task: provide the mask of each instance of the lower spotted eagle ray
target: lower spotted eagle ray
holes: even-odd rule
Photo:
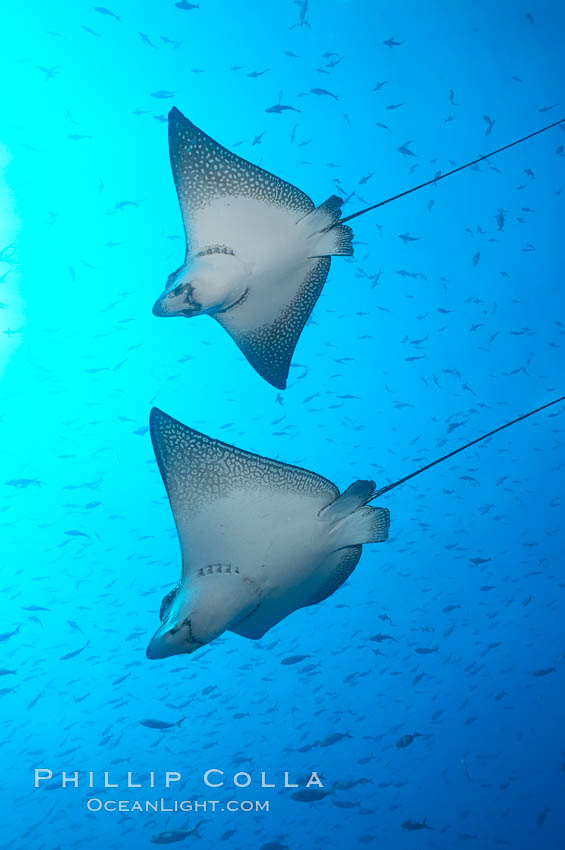
[[[171,505],[181,545],[182,575],[179,584],[163,598],[160,611],[161,625],[149,643],[146,653],[150,660],[183,653],[193,653],[228,630],[251,639],[260,639],[267,631],[297,609],[319,603],[334,593],[350,576],[360,559],[363,544],[386,541],[389,529],[389,512],[387,508],[369,506],[370,502],[434,466],[522,420],[565,400],[565,395],[504,424],[395,481],[376,490],[374,480],[357,480],[341,494],[334,484],[316,473],[236,448],[191,429],[154,407],[150,415],[150,431],[156,457]]]
[[[342,199],[334,194],[318,207],[300,189],[229,151],[197,127],[174,107],[169,114],[169,149],[172,171],[181,209],[186,239],[185,263],[169,276],[165,288],[153,307],[153,313],[160,317],[210,315],[226,329],[254,369],[276,388],[285,389],[291,361],[297,342],[326,282],[332,257],[353,255],[353,232],[346,222],[457,173],[563,123],[563,119],[443,174],[341,219]]]

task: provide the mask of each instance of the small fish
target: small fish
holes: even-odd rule
[[[285,111],[291,110],[298,112],[302,111],[291,106],[279,103],[275,105],[264,110],[267,113],[272,113],[279,114]]]
[[[489,116],[485,115],[484,117],[483,115],[483,119],[487,124],[487,128],[485,132],[485,135],[490,135],[492,131],[495,121],[496,120],[492,120]]]
[[[53,66],[49,68],[42,66],[36,66],[37,69],[45,73],[45,80],[47,81],[54,78],[58,72],[61,66]]]
[[[191,829],[178,829],[161,832],[155,835],[150,838],[150,843],[159,844],[169,844],[182,841],[191,835],[194,835],[201,839],[202,837],[198,830],[205,821],[200,821],[196,826]]]
[[[411,143],[411,141],[408,141],[396,149],[404,156],[416,156],[412,150],[408,147]]]
[[[333,93],[325,89],[319,88],[311,88],[310,92],[318,96],[328,96],[334,98],[337,102],[340,99]]]
[[[416,831],[426,829],[431,830],[434,829],[428,825],[425,818],[422,823],[411,819],[408,819],[402,823],[402,828],[408,831]]]
[[[348,733],[337,733],[337,732],[329,735],[324,738],[318,742],[318,746],[325,747],[331,746],[337,743],[346,738],[351,738],[351,735]]]
[[[319,801],[334,793],[333,787],[331,790],[313,789],[302,789],[290,795],[292,799],[301,802],[314,802]]]
[[[8,640],[18,632],[20,632],[19,631],[21,627],[21,623],[16,629],[10,632],[0,633],[0,643],[6,642]]]
[[[94,7],[94,11],[102,15],[112,17],[116,20],[120,22],[121,18],[116,14],[110,10],[104,7],[98,7]]]
[[[390,636],[382,633],[378,633],[378,634],[370,638],[370,640],[379,643],[381,643],[386,640],[397,640],[392,636]]]
[[[147,719],[139,720],[140,724],[145,726],[145,727],[159,730],[163,730],[177,726],[179,726],[179,728],[186,718],[184,717],[176,722],[168,722],[152,719],[151,718]]]
[[[184,10],[192,10],[200,8],[199,4],[193,4],[185,0],[181,0],[174,5],[179,9]]]
[[[16,674],[16,672],[15,670],[5,669],[0,669],[0,676],[2,676],[12,674]]]
[[[85,645],[77,650],[70,652],[59,658],[61,661],[70,659],[77,656],[85,650],[89,646],[90,642],[89,640]]]
[[[409,746],[413,742],[416,737],[421,737],[422,735],[416,732],[412,734],[407,734],[398,739],[396,743],[397,748],[405,748]]]
[[[421,647],[415,649],[415,652],[419,654],[424,655],[431,654],[435,652],[439,652],[437,647],[433,648]]]
[[[549,668],[542,668],[531,672],[531,675],[537,677],[542,677],[547,675],[553,672],[557,672],[555,667],[551,667]]]
[[[308,4],[309,0],[294,0],[300,7],[299,19],[298,23],[291,27],[290,28],[291,30],[299,26],[302,28],[306,27],[310,29],[311,28],[310,24],[307,19],[308,8]]]
[[[307,655],[292,655],[282,660],[279,664],[287,666],[293,665],[302,661],[311,656]]]
[[[155,49],[157,49],[156,47],[151,41],[147,34],[140,32],[138,32],[139,36],[151,47]]]
[[[37,703],[42,695],[43,695],[44,691],[41,691],[37,696],[33,698],[27,706],[28,710],[34,707]]]

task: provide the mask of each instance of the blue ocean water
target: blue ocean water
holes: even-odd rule
[[[278,392],[255,373],[222,328],[208,318],[165,322],[150,313],[168,275],[184,258],[184,235],[168,157],[166,115],[172,104],[230,150],[300,187],[318,203],[337,192],[347,215],[562,118],[564,10],[555,2],[431,3],[201,1],[200,5],[122,1],[107,8],[80,2],[31,0],[2,10],[0,64],[4,86],[0,151],[0,358],[3,394],[0,528],[2,535],[2,846],[11,848],[142,847],[164,832],[199,829],[182,842],[225,848],[459,847],[559,848],[565,846],[563,487],[565,414],[558,407],[520,424],[382,497],[392,516],[389,541],[367,545],[351,580],[324,603],[295,612],[256,643],[228,632],[197,654],[149,662],[144,650],[159,621],[160,598],[179,580],[180,560],[176,531],[148,435],[148,412],[154,404],[189,426],[245,449],[313,470],[344,488],[358,478],[374,478],[379,487],[564,392],[563,206],[565,133],[561,127],[354,222],[354,257],[334,258],[327,284],[296,350],[287,390]],[[90,812],[90,799],[269,800],[270,811]],[[297,801],[283,779],[300,784],[314,770],[332,793],[320,801]],[[156,789],[125,789],[126,774],[156,774]],[[210,767],[225,771],[226,787],[207,789],[201,776]],[[81,787],[60,789],[61,771],[81,771]],[[234,789],[230,778],[240,770],[253,776],[250,788]],[[184,782],[163,790],[165,770],[182,772]],[[160,730],[139,723],[147,717],[182,725]],[[53,771],[53,779],[34,788],[34,768]],[[279,114],[264,111],[279,102],[294,107]],[[120,789],[103,789],[105,770]],[[404,748],[397,741],[416,732],[420,735]],[[280,664],[294,655],[308,656],[297,664]],[[276,788],[261,789],[261,772]]]

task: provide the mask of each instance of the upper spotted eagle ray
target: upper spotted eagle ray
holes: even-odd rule
[[[161,625],[146,649],[147,658],[157,659],[181,653],[192,653],[228,630],[256,640],[295,610],[322,602],[347,580],[360,559],[363,544],[386,541],[389,528],[389,510],[368,503],[397,486],[513,424],[565,400],[565,396],[518,417],[396,481],[377,490],[373,481],[357,480],[341,494],[332,482],[312,472],[244,451],[190,429],[158,409],[151,410],[150,431],[155,453],[174,515],[182,552],[182,575],[179,584],[163,598],[160,611]]]
[[[173,108],[169,114],[169,153],[186,235],[185,263],[169,276],[165,289],[153,307],[154,315],[190,317],[205,314],[211,315],[227,330],[250,363],[261,376],[277,388],[285,388],[294,349],[326,281],[332,256],[352,256],[353,231],[345,222],[452,175],[562,123],[558,121],[492,152],[349,216],[341,218],[342,199],[334,195],[318,206],[300,189],[227,150]]]

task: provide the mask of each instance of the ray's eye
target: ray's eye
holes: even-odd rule
[[[167,594],[163,598],[161,604],[159,614],[160,620],[163,624],[167,616],[173,601],[175,597],[178,592],[180,585],[177,585]]]
[[[181,266],[168,275],[166,284],[166,288],[170,287],[175,283],[179,276],[179,275],[183,270],[183,266]]]

